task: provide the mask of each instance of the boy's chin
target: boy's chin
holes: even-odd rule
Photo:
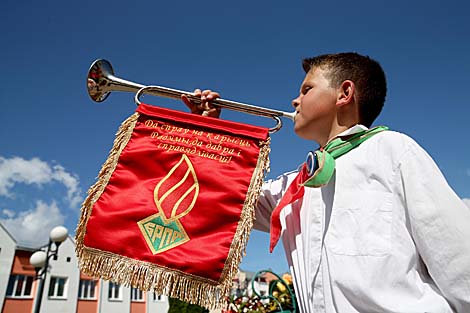
[[[313,141],[319,144],[319,139],[320,139],[317,132],[311,129],[305,128],[300,127],[300,125],[295,125],[294,127],[294,131],[297,136],[305,140],[312,141]]]
[[[297,136],[303,139],[308,140],[314,140],[316,139],[312,138],[312,134],[304,129],[305,128],[295,127],[294,126],[294,131]]]

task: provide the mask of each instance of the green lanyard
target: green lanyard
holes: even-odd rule
[[[306,168],[310,177],[303,183],[304,186],[309,187],[319,187],[327,185],[333,175],[335,168],[335,160],[358,146],[365,141],[374,135],[389,128],[385,126],[379,126],[374,128],[357,133],[345,140],[341,138],[337,138],[328,143],[325,147],[315,151],[316,152],[309,152],[306,163]]]

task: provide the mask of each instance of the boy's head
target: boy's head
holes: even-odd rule
[[[321,69],[325,78],[329,81],[331,87],[335,88],[339,88],[343,82],[348,80],[354,82],[355,94],[355,101],[357,102],[359,117],[359,122],[365,126],[370,127],[381,111],[384,104],[387,90],[385,74],[382,68],[378,62],[366,56],[351,52],[345,53],[327,54],[305,59],[303,61],[303,68],[307,74],[317,69]]]

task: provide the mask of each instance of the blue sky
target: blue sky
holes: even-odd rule
[[[86,74],[93,59],[104,58],[112,62],[117,76],[145,84],[156,84],[189,91],[197,87],[219,90],[223,98],[291,112],[290,104],[303,78],[300,59],[322,53],[353,51],[372,56],[382,64],[388,76],[389,93],[381,116],[376,122],[408,134],[417,140],[433,157],[458,195],[468,203],[470,198],[470,146],[468,142],[470,109],[468,75],[470,71],[470,35],[469,3],[465,1],[223,1],[99,1],[22,1],[2,0],[0,4],[0,135],[0,220],[21,244],[30,245],[45,244],[50,228],[63,223],[73,235],[78,220],[80,204],[106,158],[118,126],[135,108],[132,94],[115,92],[103,103],[92,103],[86,92]],[[271,178],[296,167],[316,144],[295,138],[290,120],[286,120],[283,129],[272,135]],[[272,256],[268,252],[268,236],[256,231],[252,234],[242,268],[253,271],[270,268],[283,273],[287,268],[282,248],[278,246]],[[272,121],[224,110],[222,118],[270,126]],[[148,102],[179,110],[186,110],[183,104],[173,100],[147,97]]]

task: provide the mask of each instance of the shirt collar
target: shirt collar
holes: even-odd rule
[[[361,124],[356,124],[350,128],[338,134],[334,137],[330,139],[327,143],[327,144],[333,140],[339,137],[342,137],[352,135],[358,133],[362,131],[368,130],[369,129],[365,126]]]
[[[352,127],[338,134],[336,137],[339,137],[352,135],[358,133],[362,131],[368,130],[369,129],[365,126],[360,124],[357,124]]]

